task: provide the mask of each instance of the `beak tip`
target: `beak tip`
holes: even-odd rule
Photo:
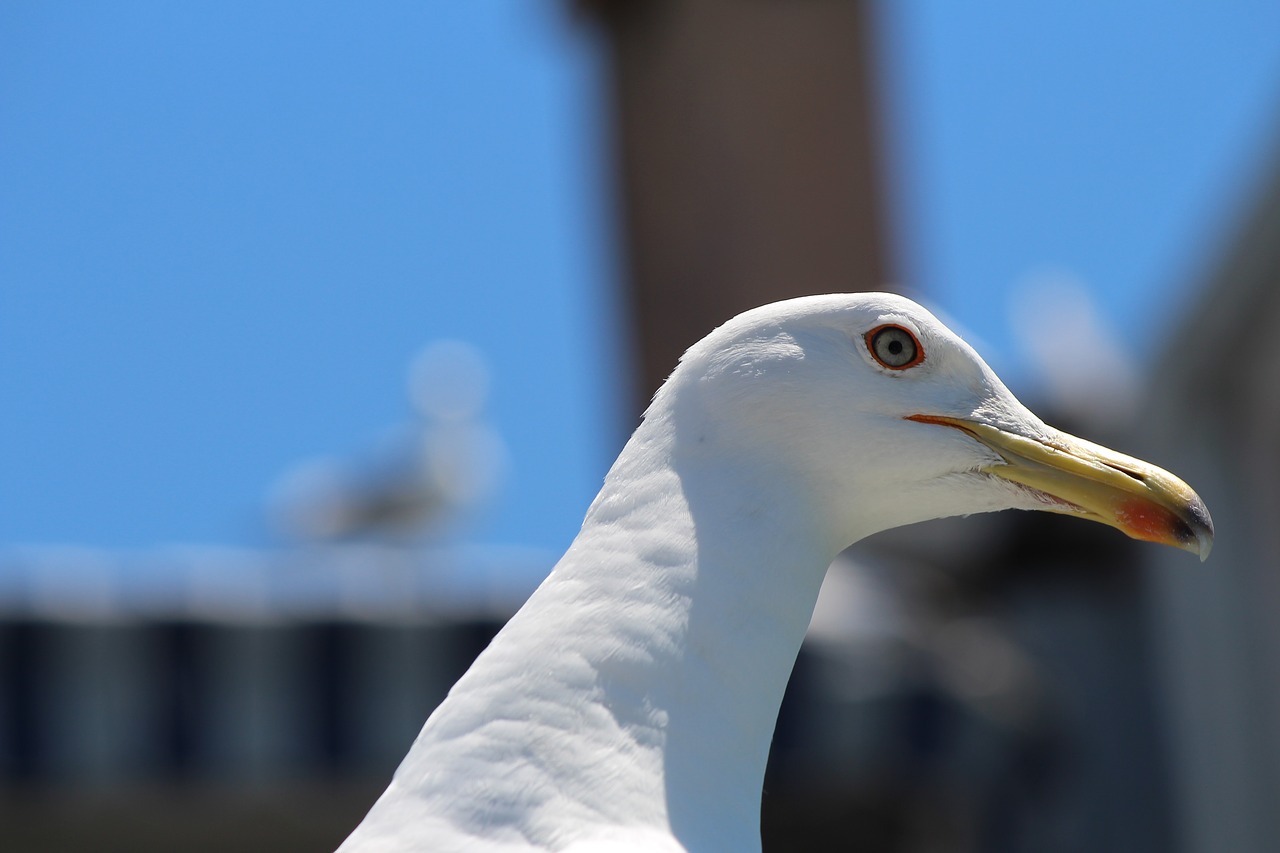
[[[1194,541],[1185,546],[1187,550],[1191,551],[1199,556],[1200,562],[1204,563],[1207,559],[1212,549],[1213,541],[1212,534],[1198,533]]]
[[[1214,525],[1207,508],[1197,494],[1190,504],[1189,511],[1196,540],[1198,553],[1202,563],[1208,559],[1214,540]]]
[[[1207,560],[1212,549],[1213,541],[1213,534],[1210,529],[1209,531],[1199,533],[1197,537],[1197,551],[1202,563]]]
[[[1199,496],[1192,493],[1186,507],[1186,516],[1178,519],[1175,525],[1175,536],[1180,547],[1197,554],[1202,562],[1206,561],[1211,551],[1214,540],[1214,525],[1207,508]]]

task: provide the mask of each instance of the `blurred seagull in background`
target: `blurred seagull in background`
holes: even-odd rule
[[[382,797],[340,849],[342,853],[407,853],[411,851],[758,851],[761,787],[779,705],[828,567],[843,548],[871,533],[932,518],[1013,508],[1064,513],[1108,524],[1134,537],[1208,555],[1214,533],[1207,509],[1188,485],[1159,468],[1052,429],[1019,403],[970,346],[915,303],[896,295],[871,293],[808,297],[769,305],[737,316],[690,349],[656,396],[589,509],[580,533],[549,576],[430,716]]]
[[[308,461],[286,474],[274,489],[270,503],[276,526],[295,538],[320,541],[359,538],[409,539],[442,531],[496,491],[505,466],[506,448],[499,434],[483,417],[491,380],[484,354],[468,343],[444,339],[427,346],[413,361],[409,376],[409,396],[416,414],[415,420],[387,431],[364,456],[355,460],[324,458]]]

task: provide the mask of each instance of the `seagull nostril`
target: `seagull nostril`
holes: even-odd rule
[[[1108,462],[1107,461],[1106,466],[1123,474],[1140,483],[1147,483],[1147,478],[1144,473],[1137,471]]]

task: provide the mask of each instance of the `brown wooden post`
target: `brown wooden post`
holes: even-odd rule
[[[813,293],[884,288],[889,282],[867,3],[826,0],[599,0],[581,3],[603,23],[611,49],[615,119],[632,315],[636,325],[641,401],[646,401],[689,345],[737,312],[778,299]]]

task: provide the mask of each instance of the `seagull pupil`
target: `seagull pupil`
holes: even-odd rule
[[[903,350],[903,346],[902,342],[898,340],[893,340],[888,345],[888,349],[891,354],[896,355],[900,354]]]

